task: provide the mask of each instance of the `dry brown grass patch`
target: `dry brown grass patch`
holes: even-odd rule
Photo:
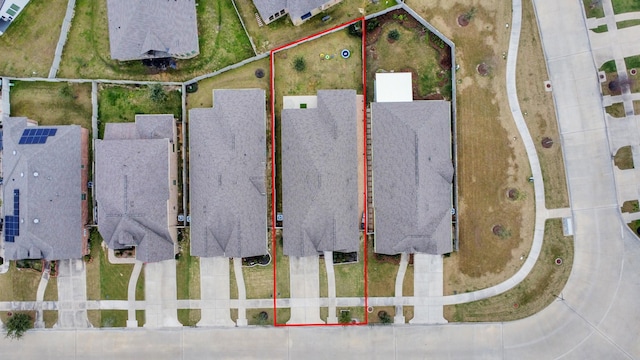
[[[614,156],[614,164],[621,170],[626,170],[634,168],[633,156],[631,146],[624,146],[619,149]]]

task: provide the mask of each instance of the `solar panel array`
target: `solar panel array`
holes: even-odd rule
[[[57,129],[38,128],[36,129],[25,129],[19,141],[19,144],[44,144],[49,136],[55,136]]]
[[[13,215],[9,215],[5,216],[5,228],[4,230],[5,242],[9,242],[13,243],[15,240],[15,236],[19,236],[19,200],[20,196],[19,189],[14,189],[14,199],[13,204],[14,206]]]

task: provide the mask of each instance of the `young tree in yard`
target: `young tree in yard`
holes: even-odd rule
[[[162,85],[160,84],[155,84],[151,86],[151,91],[150,96],[151,100],[158,103],[162,103],[166,101],[167,99],[167,95]]]
[[[392,41],[396,41],[400,38],[400,34],[398,30],[394,29],[390,31],[389,31],[388,35],[388,39]]]
[[[295,58],[293,64],[295,70],[299,72],[303,72],[306,68],[306,63],[305,59],[301,56],[299,56]]]
[[[12,339],[19,339],[23,336],[25,332],[33,327],[33,323],[31,318],[28,314],[24,313],[14,313],[9,319],[5,325],[6,333],[6,337]]]

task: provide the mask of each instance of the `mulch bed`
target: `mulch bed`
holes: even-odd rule
[[[457,21],[458,25],[462,27],[465,27],[470,24],[468,23],[470,22],[468,18],[465,14],[462,14],[458,16]]]

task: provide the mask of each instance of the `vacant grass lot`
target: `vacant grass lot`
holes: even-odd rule
[[[414,97],[422,98],[428,95],[438,93],[450,98],[450,86],[439,86],[445,77],[449,77],[439,64],[440,55],[429,43],[429,33],[422,34],[414,29],[406,29],[399,20],[393,20],[382,25],[374,31],[381,32],[377,41],[372,42],[371,37],[367,37],[367,102],[372,102],[374,98],[375,73],[380,72],[414,72],[413,81],[417,86],[417,92]],[[399,34],[399,39],[393,42],[387,40],[388,33],[396,30]],[[411,52],[411,56],[405,56]]]
[[[0,38],[0,75],[4,76],[25,77],[37,76],[42,77],[47,77],[54,58],[54,54],[67,4],[66,0],[32,0]]]
[[[546,67],[533,7],[530,1],[524,1],[523,6],[523,18],[517,63],[517,88],[520,106],[525,118],[539,157],[544,182],[546,207],[550,209],[570,206],[569,202],[562,150],[552,93],[545,91],[543,82],[548,79]],[[552,148],[543,148],[541,143],[544,138],[549,138],[553,140]]]
[[[511,5],[507,2],[486,2],[430,0],[411,3],[413,7],[456,44],[457,62],[460,66],[457,75],[458,178],[459,204],[458,210],[459,240],[459,251],[444,259],[444,294],[476,290],[497,284],[510,277],[519,269],[522,263],[520,256],[528,254],[533,236],[534,215],[533,186],[526,181],[531,174],[526,153],[508,106],[505,85],[505,62],[502,53],[507,50],[510,32],[503,25],[511,21]],[[460,27],[457,23],[457,17],[473,7],[477,9],[476,13],[468,26]],[[509,200],[505,193],[511,188],[517,188],[522,195],[518,201]],[[482,63],[487,64],[489,69],[487,76],[480,76],[475,68]],[[503,236],[493,235],[492,228],[500,224],[505,231]]]
[[[177,299],[200,299],[200,265],[199,258],[190,256],[190,236],[189,229],[182,229],[182,240],[179,244],[180,250],[180,256],[176,263],[176,267]],[[181,323],[186,326],[195,326],[200,319],[200,309],[178,309],[178,318]]]
[[[139,61],[119,62],[110,58],[106,0],[77,0],[76,11],[73,23],[63,55],[59,77],[144,79],[161,81],[190,79],[198,75],[214,71],[252,56],[253,52],[230,0],[199,0],[197,9],[200,54],[193,59],[177,61],[178,69],[157,74],[146,67]]]
[[[265,90],[266,102],[270,104],[270,59],[267,57],[238,68],[198,82],[198,90],[193,93],[187,93],[187,109],[212,107],[213,103],[212,95],[212,91],[216,89],[249,89],[256,88]],[[256,76],[256,70],[260,69],[264,71],[264,75],[261,79]]]
[[[173,114],[175,118],[182,119],[181,100],[181,93],[174,87],[165,86],[166,100],[162,102],[154,101],[151,97],[151,92],[150,87],[144,86],[137,87],[129,86],[124,86],[102,85],[99,91],[98,107],[99,129],[99,138],[103,138],[105,124],[108,122],[135,122],[135,114]]]
[[[11,89],[10,95],[12,116],[23,116],[38,121],[39,125],[79,125],[92,132],[91,119],[92,115],[91,98],[91,84],[35,82],[22,82],[16,81]]]
[[[545,239],[540,256],[531,272],[524,281],[505,293],[484,300],[451,306],[445,306],[445,317],[450,321],[462,322],[479,321],[511,321],[527,317],[540,311],[554,301],[561,297],[562,291],[570,275],[573,259],[573,238],[563,236],[561,219],[547,220],[545,227]],[[555,259],[562,258],[562,265],[556,265]]]
[[[368,0],[344,0],[340,3],[315,16],[306,22],[301,26],[294,26],[287,15],[267,25],[260,27],[256,19],[256,15],[257,11],[252,1],[248,0],[236,0],[236,4],[246,26],[248,31],[252,38],[259,54],[279,46],[284,45],[299,39],[325,30],[363,16],[359,9],[363,10],[368,14],[374,13],[388,7],[395,5],[395,0],[383,0],[375,4]],[[322,18],[327,15],[331,16],[331,20],[323,23]]]

